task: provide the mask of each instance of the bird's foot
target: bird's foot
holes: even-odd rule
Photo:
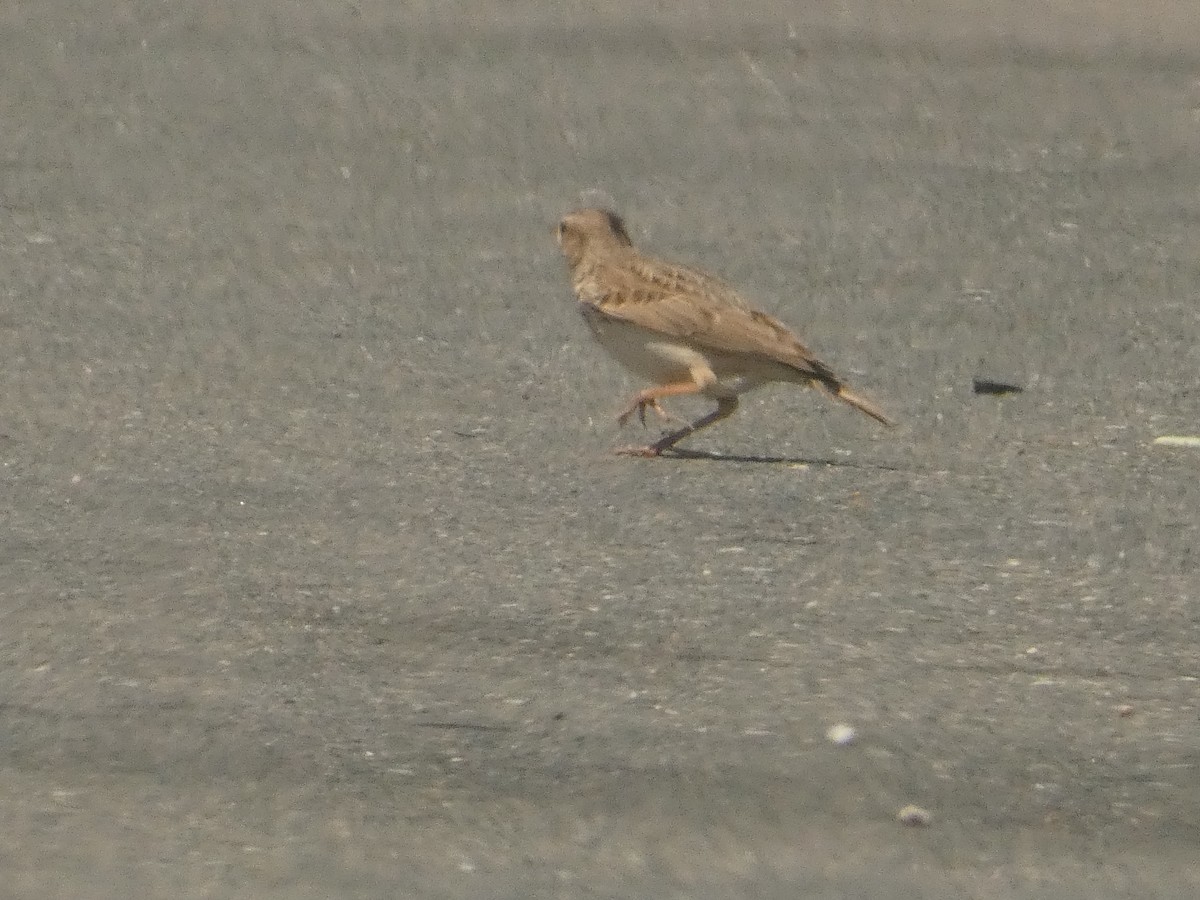
[[[662,450],[654,445],[633,446],[619,447],[613,451],[615,455],[628,457],[645,458],[656,458],[662,455]]]
[[[661,413],[661,408],[656,400],[638,397],[624,410],[618,416],[618,425],[623,428],[632,417],[636,413],[640,423],[645,427],[646,415],[646,409],[648,406],[654,408]]]
[[[655,397],[638,397],[623,411],[618,415],[618,425],[623,427],[635,413],[644,428],[646,424],[646,408],[652,409],[659,418],[665,422],[680,423],[684,421],[666,411]]]

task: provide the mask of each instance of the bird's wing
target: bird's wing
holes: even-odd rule
[[[749,305],[730,284],[718,276],[698,268],[674,265],[652,257],[635,253],[627,262],[629,283],[634,286],[642,285],[649,290],[658,290],[664,293],[692,294],[703,295],[715,305],[749,311]]]
[[[591,295],[580,298],[607,317],[627,322],[719,352],[769,358],[832,385],[842,381],[806,347],[787,326],[768,314],[753,309],[723,280],[698,270],[667,265],[644,257],[635,264],[628,264],[593,281]]]

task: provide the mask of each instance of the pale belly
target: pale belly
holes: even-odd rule
[[[662,334],[630,323],[610,318],[584,302],[579,307],[587,324],[602,347],[629,371],[656,385],[693,381],[706,385],[701,392],[713,398],[734,397],[770,382],[792,380],[788,367],[770,360],[722,353],[705,348],[698,348],[681,339],[673,339]]]

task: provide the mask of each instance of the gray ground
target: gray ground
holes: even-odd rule
[[[479,3],[219,2],[199,4],[101,1],[0,6],[0,310],[2,537],[0,548],[0,895],[17,898],[638,897],[1194,897],[1200,889],[1200,451],[1152,446],[1156,435],[1200,433],[1200,37],[1191,3],[907,3],[873,15],[874,4],[697,4]],[[736,417],[691,442],[688,459],[614,459],[615,414],[634,386],[586,338],[549,230],[563,210],[598,199],[618,206],[647,248],[720,271],[800,331],[831,365],[903,422],[894,432],[812,394],[780,387],[751,396]],[[1018,381],[1027,391],[1004,399],[971,395],[973,375]],[[904,828],[895,813],[912,802],[932,813],[929,828]],[[856,727],[858,743],[835,748],[824,735],[835,722]]]

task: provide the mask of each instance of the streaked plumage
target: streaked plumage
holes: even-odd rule
[[[567,214],[559,224],[555,235],[565,256],[583,317],[600,344],[628,369],[654,385],[638,393],[618,419],[623,425],[635,412],[644,423],[646,407],[669,419],[658,400],[684,394],[700,394],[718,401],[715,411],[669,434],[653,444],[625,451],[655,457],[691,434],[735,412],[739,394],[771,382],[815,384],[887,426],[894,423],[875,406],[853,392],[784,325],[773,317],[754,309],[725,281],[701,270],[674,265],[637,252],[622,221],[615,213],[601,209],[583,209]]]

